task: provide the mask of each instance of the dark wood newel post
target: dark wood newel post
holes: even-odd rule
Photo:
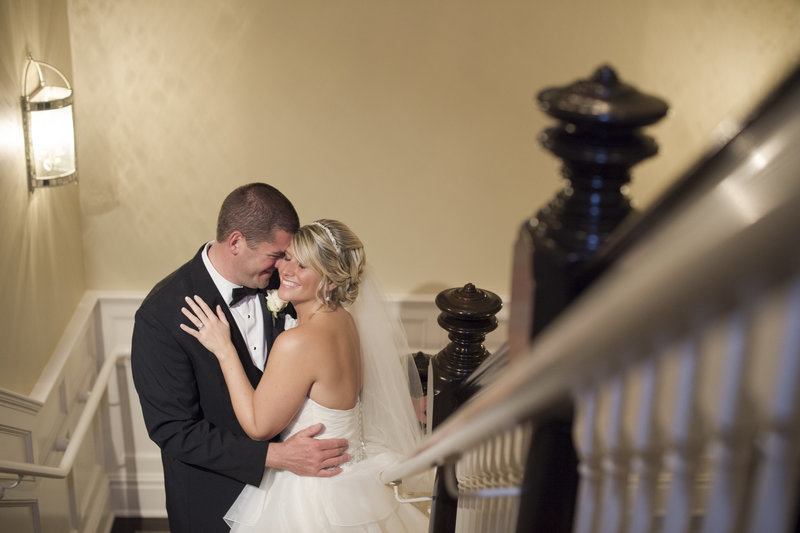
[[[608,65],[598,68],[590,78],[561,87],[548,88],[538,94],[538,104],[545,113],[558,120],[558,124],[545,130],[540,137],[541,145],[563,160],[562,173],[566,183],[563,190],[522,226],[515,249],[509,338],[511,359],[523,357],[531,340],[552,322],[597,276],[592,266],[612,232],[633,210],[623,187],[630,181],[630,168],[657,153],[656,141],[641,132],[641,128],[659,121],[668,111],[667,103],[621,82],[614,70]],[[577,458],[571,436],[574,407],[568,397],[537,419],[524,475],[517,531],[571,532],[577,485]]]
[[[435,302],[441,312],[438,318],[439,325],[448,332],[449,344],[432,358],[434,396],[434,415],[432,422],[434,428],[453,412],[458,405],[447,406],[444,402],[439,401],[438,396],[447,389],[456,388],[485,360],[489,353],[483,345],[486,335],[497,328],[497,320],[495,316],[502,307],[502,301],[496,294],[475,287],[471,282],[462,287],[445,290],[437,295]]]
[[[512,287],[510,344],[512,355],[524,351],[530,340],[557,316],[592,280],[591,273],[585,270],[611,233],[633,210],[623,187],[631,181],[630,168],[657,153],[657,142],[640,131],[642,127],[653,124],[665,116],[669,106],[662,99],[642,93],[621,81],[609,65],[597,69],[589,79],[579,80],[567,86],[547,88],[538,93],[539,108],[559,122],[540,133],[540,144],[563,161],[562,174],[566,185],[555,197],[522,226],[515,251]]]
[[[431,359],[433,390],[428,390],[428,394],[434,394],[433,413],[428,413],[434,429],[468,399],[469,392],[460,385],[490,355],[483,344],[487,334],[497,328],[496,315],[502,307],[502,301],[496,294],[475,287],[471,282],[463,287],[448,289],[439,293],[434,301],[441,312],[438,318],[439,325],[448,332],[450,343]],[[448,494],[444,486],[443,472],[441,466],[437,471],[433,493],[434,500],[429,532],[442,533],[454,531],[457,505],[457,501]]]
[[[537,101],[542,110],[559,122],[541,133],[540,144],[561,159],[565,187],[521,227],[514,252],[509,333],[509,365],[518,357],[525,357],[531,341],[567,307],[598,275],[597,261],[611,234],[633,210],[625,191],[632,167],[657,153],[657,144],[640,130],[664,118],[669,107],[662,99],[642,93],[619,79],[615,71],[608,65],[599,67],[590,78],[561,87],[548,88],[539,93]],[[573,406],[570,397],[537,416],[525,468],[516,531],[571,532],[577,486],[577,458],[572,439]],[[502,308],[499,297],[468,284],[464,288],[444,290],[435,301],[442,311],[438,323],[449,332],[450,344],[432,359],[432,374],[434,406],[429,416],[433,429],[458,408],[472,392],[461,384],[488,355],[482,344],[486,334],[496,328],[495,314]],[[437,470],[430,526],[431,533],[454,532],[457,502],[444,490],[441,467]]]

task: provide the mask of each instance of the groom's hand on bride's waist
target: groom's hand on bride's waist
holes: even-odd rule
[[[347,439],[318,439],[314,438],[323,428],[323,424],[315,424],[296,433],[284,442],[270,443],[266,459],[266,467],[288,470],[298,475],[324,477],[331,477],[341,472],[341,464],[349,460],[350,456],[346,452],[348,445]]]

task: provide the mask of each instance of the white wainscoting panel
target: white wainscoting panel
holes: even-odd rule
[[[77,307],[49,362],[29,397],[0,390],[0,456],[5,460],[48,466],[58,466],[82,412],[102,361],[96,296],[87,293]],[[110,530],[113,516],[110,504],[108,474],[103,458],[106,446],[106,430],[98,416],[76,457],[73,471],[64,479],[26,476],[17,487],[5,489],[0,505],[0,523],[2,531],[29,531],[39,533],[104,533]],[[0,474],[0,484],[10,486],[18,479],[16,475]]]

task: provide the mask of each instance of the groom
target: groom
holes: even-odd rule
[[[249,440],[236,419],[218,362],[198,341],[178,328],[185,319],[180,310],[185,304],[184,297],[199,295],[213,308],[220,304],[231,326],[231,336],[252,386],[258,385],[268,351],[283,326],[267,309],[263,289],[277,287],[276,262],[281,259],[299,225],[297,213],[288,199],[275,188],[263,183],[254,183],[237,188],[224,201],[219,213],[216,240],[202,246],[194,258],[154,286],[135,315],[131,357],[133,378],[150,438],[161,448],[170,533],[228,532],[223,516],[246,484],[259,485],[265,466],[289,470],[297,474],[329,477],[341,471],[337,466],[348,459],[346,439],[313,439],[322,428],[318,423],[282,442],[260,442]]]

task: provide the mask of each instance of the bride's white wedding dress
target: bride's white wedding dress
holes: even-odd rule
[[[402,326],[396,316],[390,312],[385,296],[370,270],[366,267],[356,302],[349,310],[358,329],[363,362],[363,385],[358,404],[350,410],[330,409],[307,397],[298,413],[281,434],[283,441],[303,428],[321,422],[325,429],[317,437],[348,439],[351,461],[344,465],[341,473],[329,478],[303,477],[284,470],[266,469],[259,487],[247,485],[224,518],[232,527],[232,533],[300,533],[315,532],[354,533],[425,533],[428,529],[428,516],[409,503],[398,503],[390,488],[380,482],[379,473],[390,465],[395,464],[420,445],[421,433],[410,398],[422,396],[422,391]],[[405,486],[429,492],[432,479],[427,475],[403,481]]]
[[[361,403],[348,410],[338,410],[324,407],[308,397],[297,415],[280,435],[284,440],[303,428],[321,421],[326,427],[319,436],[323,438],[347,438],[352,459],[344,465],[341,474],[328,478],[298,476],[288,471],[266,468],[260,487],[246,486],[224,518],[232,527],[232,533],[258,532],[279,532],[294,533],[315,532],[380,533],[426,532],[428,528],[428,517],[412,505],[399,503],[390,488],[380,482],[378,476],[379,472],[400,459],[396,453],[376,445],[362,444]]]

